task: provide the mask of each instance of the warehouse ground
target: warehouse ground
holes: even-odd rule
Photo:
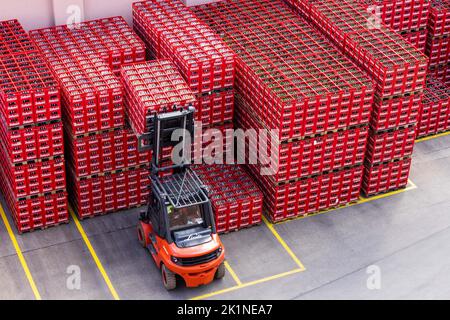
[[[136,210],[97,218],[22,235],[17,235],[2,198],[2,218],[8,217],[9,223],[0,222],[0,299],[115,299],[181,299],[200,298],[246,299],[385,298],[450,298],[450,292],[450,202],[450,136],[446,135],[416,145],[410,184],[406,191],[378,197],[334,212],[276,225],[265,223],[258,227],[222,236],[227,250],[228,274],[224,279],[209,286],[193,289],[182,288],[169,293],[161,285],[159,273],[148,253],[137,244],[135,229],[138,213]],[[368,290],[367,284],[369,265],[380,271],[381,290]],[[67,288],[68,271],[74,270],[74,266],[81,271],[81,289],[72,290]],[[13,227],[8,233],[8,225]]]

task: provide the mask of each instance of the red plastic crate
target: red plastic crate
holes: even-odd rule
[[[14,19],[15,20],[0,21],[0,55],[5,55],[10,54],[14,55],[22,53],[26,53],[37,50],[36,49],[30,40],[26,32],[18,21]]]
[[[420,110],[421,102],[423,96],[422,92],[418,94],[390,99],[381,99],[376,96],[370,124],[373,130],[378,131],[393,129],[417,123]]]
[[[398,32],[401,31],[408,31],[426,28],[430,4],[428,0],[358,0],[367,10],[372,9],[373,15],[374,14],[379,13],[379,17],[385,25]],[[377,12],[373,12],[376,7]]]
[[[417,133],[418,138],[436,134],[450,130],[450,87],[442,82],[438,79],[429,76],[427,83],[427,88],[425,91],[422,103]]]
[[[63,128],[60,119],[54,122],[37,125],[31,125],[16,129],[7,129],[4,121],[0,125],[0,136],[1,142],[6,151],[9,160],[13,163],[22,162],[44,158],[59,156],[64,154]]]
[[[148,167],[135,167],[94,176],[78,179],[74,176],[73,172],[69,174],[71,183],[68,184],[71,196],[71,201],[75,211],[79,218],[83,218],[106,214],[139,206],[144,205],[148,200],[150,181],[149,177],[150,173]]]
[[[133,4],[133,20],[134,28],[150,49],[153,56],[159,59],[172,59],[191,89],[196,93],[205,93],[226,88],[233,87],[235,72],[235,55],[209,27],[200,20],[179,0],[171,1],[152,0],[143,2],[137,2]]]
[[[230,89],[231,90],[227,90],[198,96],[195,106],[196,110],[195,117],[197,121],[201,121],[203,125],[214,125],[221,124],[226,122],[230,122],[233,120],[234,110],[234,90]]]
[[[215,215],[217,229],[219,233],[230,232],[261,223],[262,217],[263,196],[256,184],[244,170],[240,165],[216,165],[208,166],[202,165],[200,166],[195,166],[194,169],[198,176],[207,187]]]
[[[58,86],[40,54],[34,51],[34,52],[16,54],[17,55],[0,55],[0,76],[2,80],[0,84],[0,113],[8,127],[14,127],[61,119],[60,95]]]
[[[302,20],[280,1],[253,1],[223,1],[209,5],[192,7],[196,14],[222,36],[234,51],[238,53],[237,64],[236,90],[251,107],[267,128],[279,129],[281,140],[305,137],[351,126],[367,123],[371,107],[373,91],[372,84],[368,77],[334,47],[323,39],[322,35]]]
[[[450,60],[450,33],[448,36],[435,38],[433,37],[428,37],[426,45],[426,49],[425,53],[429,56],[429,64],[430,68],[436,67],[440,67],[442,65],[448,65]]]
[[[157,112],[167,112],[172,111],[174,107],[178,110],[195,105],[196,99],[174,65],[167,59],[143,63],[130,65],[122,67],[122,81],[125,88],[126,109],[129,119],[136,134],[143,134],[149,131],[146,127],[146,117],[152,115]]]
[[[52,191],[66,188],[64,157],[60,156],[55,158],[42,159],[21,163],[12,164],[7,157],[5,150],[1,147],[0,157],[1,167],[0,172],[3,179],[7,180],[7,184],[9,184],[13,195],[16,198],[20,198],[52,192]]]
[[[138,143],[136,135],[129,128],[124,129],[118,129],[97,134],[93,134],[76,137],[66,135],[68,162],[77,178],[126,168],[146,164],[150,164],[152,159],[150,151],[142,152],[138,152]]]
[[[355,167],[285,184],[279,185],[274,185],[264,176],[260,176],[257,170],[253,167],[249,167],[252,172],[257,178],[258,183],[264,195],[264,203],[265,213],[272,222],[278,222],[301,216],[304,216],[318,212],[346,205],[359,199],[363,170],[363,166]]]
[[[373,165],[401,158],[410,157],[413,152],[416,134],[416,126],[413,125],[405,128],[378,133],[370,132],[367,147],[366,161],[371,165]]]
[[[428,72],[428,75],[434,77],[438,79],[448,86],[450,86],[450,65],[441,65],[439,66],[431,67]]]
[[[422,53],[425,53],[426,48],[427,34],[427,30],[420,30],[422,31],[417,31],[409,32],[401,34],[402,37],[411,44]]]
[[[269,139],[267,149],[270,155],[271,150],[277,150],[278,156],[273,155],[273,161],[277,161],[278,169],[276,174],[268,176],[269,180],[276,182],[281,182],[320,174],[326,172],[345,167],[360,165],[364,162],[364,159],[368,134],[368,126],[359,126],[326,134],[286,143],[276,143],[276,139]],[[248,109],[239,98],[236,110],[237,128],[247,130],[258,130],[264,128],[251,114]],[[250,155],[247,153],[247,163],[250,163]],[[253,152],[259,152],[258,145]],[[252,150],[247,142],[247,147]],[[275,141],[275,147],[271,146]],[[261,164],[256,167],[261,168]]]
[[[120,74],[121,65],[145,61],[145,45],[133,31],[122,17],[118,16],[83,22],[78,24],[73,29],[65,25],[42,29],[34,30],[30,32],[31,37],[37,42],[44,40],[51,43],[58,43],[61,49],[69,52],[76,50],[86,55],[93,55],[103,60],[117,76]]]
[[[364,177],[362,185],[362,191],[365,196],[371,196],[404,188],[407,187],[411,164],[411,158],[406,158],[408,159],[399,160],[373,166],[366,166],[364,172]]]

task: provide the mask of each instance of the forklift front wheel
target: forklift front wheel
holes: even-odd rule
[[[163,263],[162,266],[161,270],[163,283],[165,288],[170,291],[176,289],[177,284],[176,283],[176,275],[168,269],[167,268]]]
[[[143,227],[141,223],[140,223],[137,228],[138,240],[142,247],[146,248],[148,244],[147,244],[145,232]]]
[[[215,277],[217,279],[222,279],[225,275],[226,270],[224,262],[222,262],[219,266],[216,272]]]

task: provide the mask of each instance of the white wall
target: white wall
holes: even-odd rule
[[[18,19],[27,31],[38,28],[42,28],[55,25],[53,9],[53,0],[0,0],[0,20]],[[131,26],[132,22],[132,3],[139,0],[84,0],[84,11],[86,20],[120,15],[124,17]]]
[[[41,28],[55,25],[55,21],[53,7],[53,1],[59,1],[64,4],[72,2],[69,0],[0,0],[0,20],[18,19],[26,30]],[[84,0],[84,19],[88,20],[119,15],[124,17],[131,26],[132,24],[132,3],[140,0]],[[215,2],[220,0],[182,0],[189,5],[193,5],[201,3]],[[58,15],[62,15],[67,14],[64,12],[59,12]],[[72,0],[76,3],[83,0]],[[57,22],[61,21],[59,16]]]

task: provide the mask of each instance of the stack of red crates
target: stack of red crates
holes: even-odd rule
[[[204,129],[214,127],[222,130],[225,124],[232,122],[234,109],[234,93],[233,89],[235,74],[235,55],[213,31],[201,21],[179,0],[153,0],[144,2],[133,3],[133,16],[134,28],[144,41],[148,48],[152,57],[159,59],[171,59],[176,66],[189,86],[196,95],[196,120],[202,122]]]
[[[432,77],[428,77],[427,82],[427,87],[425,90],[422,102],[422,108],[420,114],[417,132],[417,137],[420,138],[448,131],[450,130],[450,87],[444,83],[439,79]]]
[[[414,141],[414,132],[418,119],[423,91],[425,86],[427,67],[427,58],[393,31],[388,30],[384,27],[375,28],[368,23],[371,18],[371,13],[367,13],[356,0],[325,1],[295,0],[288,0],[291,4],[349,57],[371,75],[376,84],[375,96],[371,120],[371,127],[365,169],[363,188],[363,193],[368,196],[403,188],[407,185]]]
[[[380,22],[398,33],[406,40],[415,46],[420,52],[425,52],[425,48],[427,35],[427,27],[429,10],[430,4],[429,0],[357,0],[363,5],[367,12],[373,14],[373,19],[380,19]]]
[[[101,59],[106,62],[115,75],[120,75],[121,66],[132,63],[145,61],[145,45],[133,31],[122,17],[118,16],[85,22],[70,26],[63,25],[52,28],[32,31],[33,35],[39,33],[41,37],[45,37],[50,43],[57,43],[60,47],[69,52],[73,50],[79,51],[86,55],[92,55]]]
[[[0,112],[0,188],[11,211],[19,233],[47,227],[68,221],[67,201],[64,156],[63,132],[61,120],[60,94],[58,85],[44,61],[17,20],[0,22]]]
[[[217,231],[223,233],[237,230],[259,224],[261,224],[263,204],[263,195],[256,184],[241,166],[233,165],[214,165],[208,166],[204,165],[194,166],[195,172],[207,187],[215,215]]]
[[[117,211],[145,204],[148,197],[150,152],[138,153],[138,141],[132,130],[125,124],[124,99],[124,91],[120,82],[111,69],[111,65],[104,60],[93,55],[83,48],[84,39],[91,34],[91,28],[78,29],[79,40],[69,43],[59,35],[62,29],[69,30],[61,27],[31,31],[32,38],[45,57],[62,90],[63,112],[67,156],[70,199],[75,210],[80,218],[84,218]],[[114,33],[102,35],[104,43],[113,42],[107,37],[118,37]],[[132,33],[131,27],[126,30],[121,30],[122,34]],[[85,26],[97,25],[93,21],[85,24]],[[123,52],[132,52],[134,47],[132,46]],[[86,34],[82,35],[82,29]]]
[[[303,215],[344,205],[359,199],[369,119],[373,97],[372,82],[354,64],[344,57],[315,30],[296,15],[281,1],[262,0],[230,0],[192,8],[197,15],[223,37],[237,54],[236,99],[236,126],[243,129],[272,129],[271,147],[278,152],[278,156],[272,154],[271,159],[279,168],[267,176],[261,169],[266,166],[260,163],[246,165],[264,192],[264,208],[271,221],[276,222]],[[258,152],[256,143],[250,147],[250,152]]]
[[[437,78],[442,80],[446,85],[450,86],[450,0],[431,0],[430,16],[428,22],[428,33],[426,49],[426,53],[429,57],[429,74],[433,75]]]

